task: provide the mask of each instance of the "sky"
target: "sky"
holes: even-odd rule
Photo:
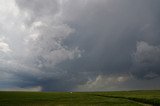
[[[0,91],[103,91],[126,90],[137,90],[160,89],[160,29],[160,0],[0,0]]]

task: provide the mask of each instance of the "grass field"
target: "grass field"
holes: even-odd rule
[[[74,93],[66,92],[0,92],[0,106],[160,106],[160,91],[123,91],[119,92],[72,92]]]

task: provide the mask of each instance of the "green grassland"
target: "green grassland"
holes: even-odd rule
[[[160,106],[160,91],[156,90],[158,91],[129,91],[109,92],[72,92],[74,93],[66,92],[0,92],[0,106]]]

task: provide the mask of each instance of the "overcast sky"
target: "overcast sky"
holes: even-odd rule
[[[0,0],[0,90],[39,91],[99,91],[122,90],[149,89],[160,89],[160,11],[160,0]]]

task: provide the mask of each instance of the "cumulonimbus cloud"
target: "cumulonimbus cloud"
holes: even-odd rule
[[[1,69],[5,71],[1,72],[2,73],[10,73],[12,78],[20,79],[21,81],[16,80],[14,84],[15,86],[19,86],[23,88],[25,86],[31,87],[35,85],[38,86],[42,86],[42,90],[46,88],[41,84],[45,80],[50,81],[48,80],[54,81],[54,76],[58,77],[59,75],[55,67],[55,65],[67,60],[70,60],[81,57],[81,51],[77,48],[79,47],[71,48],[67,47],[67,45],[63,45],[63,40],[64,40],[74,32],[74,29],[73,29],[66,24],[61,20],[58,19],[58,15],[61,11],[60,2],[57,0],[51,1],[53,0],[42,1],[38,1],[36,0],[32,1],[28,1],[22,0],[24,1],[15,0],[17,1],[11,0],[13,1],[6,3],[4,0],[4,4],[0,4],[2,5],[6,5],[5,4],[10,6],[13,5],[13,8],[10,10],[6,10],[9,8],[4,7],[4,12],[7,12],[4,18],[9,18],[11,14],[9,13],[12,11],[18,11],[17,14],[12,20],[13,23],[18,22],[14,30],[9,30],[11,34],[12,32],[12,36],[10,35],[4,35],[8,40],[9,44],[11,44],[13,49],[13,54],[8,54],[8,59],[5,58],[7,57],[2,57],[3,61]],[[4,53],[11,51],[8,44],[4,42],[1,39],[0,44],[0,50]],[[8,30],[9,25],[4,28],[4,32]],[[17,21],[19,18],[23,18],[23,20]],[[34,80],[30,80],[28,79],[30,78],[32,79],[32,76]],[[12,37],[13,38],[15,39],[14,43],[13,41]],[[49,76],[46,75],[52,75],[53,77]],[[7,22],[9,20],[6,20],[6,24]],[[1,22],[4,20],[0,20]],[[22,36],[19,38],[17,37]],[[8,12],[9,15],[7,15]]]
[[[115,91],[121,87],[121,89],[136,89],[147,88],[148,85],[152,85],[153,88],[155,80],[159,81],[159,50],[160,40],[159,33],[159,7],[160,1],[154,0],[136,0],[132,1],[128,0],[115,1],[111,0],[52,0],[1,0],[0,3],[0,56],[0,80],[0,88],[14,88],[21,89],[38,87],[38,90],[66,91],[71,90],[89,90],[93,86],[97,90],[110,90],[113,86]],[[109,84],[111,88],[106,88]]]

